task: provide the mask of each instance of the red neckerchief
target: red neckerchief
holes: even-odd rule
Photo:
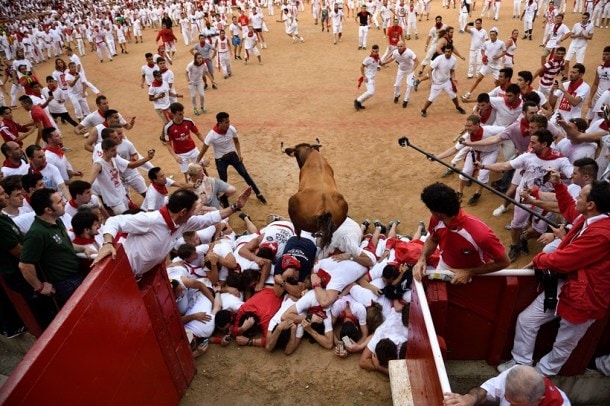
[[[50,146],[48,145],[44,148],[42,148],[46,151],[49,151],[56,154],[57,155],[61,158],[64,156],[64,152],[60,146]]]
[[[554,25],[553,30],[553,34],[556,35],[559,28],[561,27],[562,23],[558,23]]]
[[[376,55],[375,56],[372,52],[369,56],[375,60],[377,62],[379,62],[380,58],[378,54]]]
[[[414,9],[414,7],[412,6],[410,6],[410,12],[412,13]]]
[[[88,238],[77,236],[75,236],[72,242],[75,244],[80,245],[85,245],[94,244],[95,242],[95,238]]]
[[[166,186],[164,185],[158,185],[157,183],[153,182],[151,182],[151,184],[156,191],[165,196],[169,195],[168,194],[168,191]]]
[[[523,95],[531,92],[534,91],[533,87],[531,86],[527,86],[529,87],[525,90],[527,91],[521,91],[522,96]]]
[[[147,64],[148,67],[151,68],[155,67],[155,63],[154,62],[152,63]]]
[[[493,109],[490,105],[489,108],[488,107],[487,112],[481,112],[481,110],[478,111],[479,115],[481,122],[481,123],[486,124],[490,117],[493,110]]]
[[[224,135],[227,133],[227,130],[220,130],[218,126],[218,124],[217,124],[213,127],[213,131],[214,131],[219,134]]]
[[[548,148],[546,152],[542,155],[537,155],[538,158],[544,160],[554,160],[563,157],[563,155],[558,151],[554,149],[550,148]]]
[[[19,164],[16,164],[11,161],[10,161],[7,159],[6,159],[3,164],[3,167],[11,168],[15,168],[15,169],[20,167],[21,165],[21,161],[20,159]]]
[[[103,118],[105,118],[105,113],[104,113],[99,109],[98,108],[97,113]]]
[[[482,139],[484,130],[483,129],[483,128],[479,126],[479,128],[474,134],[470,134],[470,138],[471,142],[474,142],[479,141]]]
[[[358,88],[359,90],[364,80],[364,76],[360,76],[357,83],[358,83]]]
[[[34,173],[41,173],[41,171],[45,169],[47,165],[46,161],[45,164],[45,165],[39,169],[37,169],[30,165],[31,172]]]
[[[529,132],[529,122],[526,118],[522,118],[520,121],[520,129],[522,137],[524,137],[524,138],[530,135]]]
[[[168,71],[169,70],[166,66],[166,68],[160,69],[160,71],[162,74]]]
[[[509,86],[513,83],[510,82],[510,79],[509,81],[504,84],[505,85],[500,86],[501,89],[505,91],[506,91],[506,90],[508,87]]]
[[[68,202],[69,205],[74,208],[78,208],[78,206],[73,199],[70,199]]]
[[[163,218],[170,231],[171,236],[172,235],[177,231],[178,227],[171,218],[167,205],[164,205],[159,211]]]
[[[606,61],[608,62],[604,62],[602,65],[601,63],[601,67],[607,68],[610,67],[610,61]]]
[[[254,35],[253,31],[251,29],[248,33],[248,37],[253,37]]]
[[[31,207],[31,199],[30,195],[29,195],[25,193],[23,193],[24,198]]]
[[[162,81],[158,81],[155,79],[151,82],[151,86],[154,87],[161,87],[163,85],[163,81],[161,80]]]
[[[436,29],[439,30],[443,27],[443,23],[441,21],[440,23],[436,23],[435,26]]]
[[[571,82],[569,83],[567,91],[568,94],[573,95],[579,86],[583,83],[583,79],[579,79],[579,80],[573,83]]]
[[[514,105],[509,104],[508,99],[505,94],[503,97],[505,104],[509,109],[513,110],[517,108],[521,105],[522,101],[519,97]]]

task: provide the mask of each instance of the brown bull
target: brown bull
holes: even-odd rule
[[[316,234],[320,236],[320,246],[325,247],[330,243],[333,233],[346,219],[348,211],[348,205],[342,194],[337,191],[333,169],[319,151],[321,145],[301,143],[292,148],[282,149],[287,155],[296,158],[300,171],[298,192],[289,199],[288,210],[290,218],[294,225],[296,236],[303,230]]]

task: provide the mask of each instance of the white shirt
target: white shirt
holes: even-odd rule
[[[405,49],[402,54],[397,49],[392,52],[392,56],[394,60],[398,62],[398,69],[402,71],[413,72],[414,62],[416,58],[416,54],[410,49]]]
[[[70,178],[67,171],[72,171],[73,169],[72,165],[70,164],[65,155],[61,156],[61,157],[57,154],[49,150],[45,150],[45,154],[47,162],[57,167],[64,181],[68,181]]]
[[[492,58],[498,55],[507,50],[505,44],[502,40],[497,39],[496,41],[489,40],[484,43],[482,47],[483,54],[487,56],[488,60],[488,64],[491,68],[498,69],[502,68],[502,58],[494,59]]]
[[[329,274],[331,277],[326,286],[326,290],[334,290],[340,293],[346,286],[362,277],[367,272],[367,268],[352,260],[337,261],[332,258],[325,258],[317,263],[314,268],[314,273],[317,273],[322,270]]]
[[[581,100],[576,106],[572,106],[564,96],[564,92],[558,90],[554,93],[557,98],[556,105],[555,114],[553,115],[552,122],[556,124],[557,113],[561,113],[562,116],[566,121],[573,118],[582,118],[582,110],[584,103],[590,92],[590,86],[584,80],[579,87],[574,92],[573,96],[582,98]],[[560,84],[567,93],[567,91],[570,83],[569,81]]]
[[[515,169],[524,169],[521,181],[517,190],[517,196],[525,188],[532,189],[537,186],[540,191],[547,191],[551,192],[555,190],[549,182],[543,184],[543,177],[549,169],[554,169],[560,171],[567,178],[571,178],[573,171],[573,166],[566,157],[562,157],[551,160],[546,160],[540,159],[535,153],[527,152],[522,154],[510,161],[511,167]]]
[[[577,144],[572,142],[567,138],[563,138],[557,145],[557,149],[572,162],[578,159],[583,158],[595,158],[595,153],[597,148],[597,144],[592,142],[585,142]]]
[[[168,199],[168,195],[164,195],[157,191],[157,190],[152,183],[147,188],[146,195],[141,205],[141,209],[147,211],[152,211],[160,209],[163,205],[167,204]],[[168,187],[176,182],[172,179],[167,177],[165,186]]]
[[[487,32],[486,30],[482,28],[479,31],[475,28],[471,27],[470,29],[471,41],[470,46],[470,50],[475,51],[476,51],[480,50],[485,41],[487,37]]]
[[[178,225],[177,230],[172,234],[159,211],[140,213],[134,215],[121,215],[112,217],[108,219],[102,229],[102,234],[109,234],[115,237],[118,232],[129,233],[123,244],[134,275],[141,275],[147,272],[162,261],[185,231],[195,231],[220,222],[221,216],[219,210],[191,217],[185,224]]]
[[[382,339],[388,338],[399,347],[403,342],[407,341],[408,335],[408,329],[402,324],[402,315],[394,310],[393,309],[383,323],[378,327],[366,347],[372,352],[375,353],[375,349],[378,343]]]
[[[204,144],[208,146],[213,146],[214,154],[214,158],[218,159],[227,154],[236,150],[235,149],[233,138],[238,138],[237,130],[234,126],[230,125],[227,131],[224,135],[218,133],[212,130],[207,134],[204,140]]]
[[[438,85],[444,84],[451,79],[451,71],[455,69],[457,62],[453,55],[447,59],[445,55],[440,55],[432,61],[430,65],[433,70],[432,73],[432,78],[433,84]]]

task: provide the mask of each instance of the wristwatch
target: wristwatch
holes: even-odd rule
[[[237,212],[241,211],[241,207],[240,209],[234,202],[230,207],[233,211],[233,212]]]

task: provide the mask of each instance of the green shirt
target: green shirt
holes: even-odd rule
[[[0,273],[9,274],[13,274],[19,272],[18,264],[19,262],[19,257],[16,257],[8,252],[19,244],[23,244],[24,240],[24,236],[10,217],[3,213],[0,213]]]
[[[80,260],[77,256],[72,243],[62,222],[59,218],[55,224],[51,224],[36,217],[30,229],[26,234],[20,260],[21,262],[29,264],[39,265],[43,272],[42,277],[52,283],[61,281],[79,272]]]

